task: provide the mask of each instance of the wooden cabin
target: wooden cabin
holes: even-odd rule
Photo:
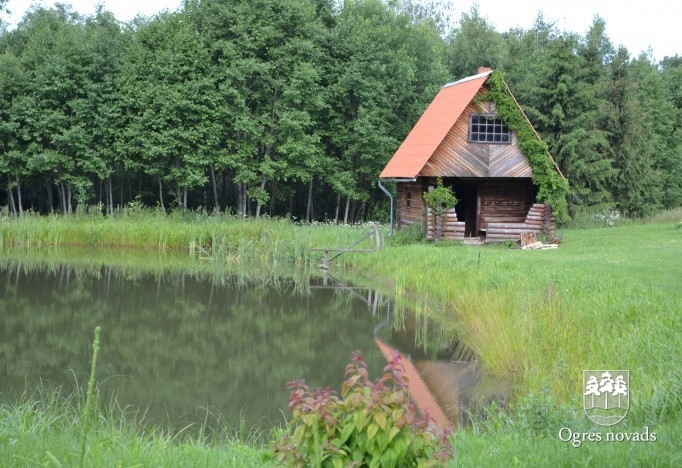
[[[519,146],[517,137],[496,114],[496,104],[479,99],[489,90],[485,82],[493,72],[488,68],[481,68],[478,74],[443,86],[380,174],[381,181],[397,181],[395,224],[398,229],[417,224],[427,231],[427,239],[435,239],[435,216],[426,206],[423,193],[436,186],[438,177],[442,179],[443,185],[452,189],[458,201],[456,207],[444,214],[442,238],[456,240],[478,238],[487,241],[519,240],[521,233],[530,232],[554,234],[554,219],[550,206],[536,203],[537,187],[533,184],[531,167]]]

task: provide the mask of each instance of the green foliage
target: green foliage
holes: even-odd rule
[[[407,227],[402,228],[386,239],[387,244],[395,246],[419,243],[425,240],[425,234],[423,228],[418,224],[414,224]]]
[[[445,211],[455,207],[458,201],[450,187],[445,187],[443,184],[442,178],[438,177],[436,187],[430,191],[424,192],[424,197],[426,204],[436,212],[436,214],[441,214]]]
[[[577,412],[566,405],[561,405],[553,401],[550,392],[546,390],[537,393],[532,391],[525,395],[515,411],[515,422],[519,425],[522,430],[527,431],[535,436],[553,437],[558,433],[561,428],[566,426],[575,421]]]
[[[533,172],[532,180],[538,188],[537,202],[550,204],[556,216],[557,222],[564,222],[568,220],[567,199],[569,186],[568,181],[559,174],[548,152],[546,143],[540,140],[510,94],[504,79],[503,73],[495,71],[489,76],[486,83],[491,89],[480,100],[490,100],[496,103],[497,114],[518,136],[520,148],[526,156]]]
[[[441,85],[485,65],[502,70],[571,186],[553,176],[542,149],[535,152],[532,134],[523,142],[534,170],[539,200],[551,203],[561,220],[565,218],[561,192],[569,194],[566,212],[572,216],[579,207],[616,208],[628,216],[648,216],[658,209],[682,205],[681,110],[682,69],[678,58],[670,57],[655,65],[644,56],[632,61],[624,48],[616,52],[605,35],[605,22],[597,17],[585,37],[562,31],[539,15],[531,29],[497,32],[475,7],[461,16],[458,28],[443,30],[451,11],[442,1],[320,0],[205,1],[187,0],[177,12],[137,19],[125,26],[101,7],[93,16],[80,16],[64,5],[51,8],[33,7],[14,30],[0,29],[0,204],[17,217],[27,209],[45,214],[55,210],[69,214],[100,203],[106,215],[134,200],[158,208],[224,210],[249,216],[290,214],[307,220],[338,219],[353,223],[386,211],[386,201],[376,187],[376,177]]]
[[[452,32],[448,44],[446,61],[452,77],[460,77],[472,75],[477,73],[478,67],[485,66],[496,69],[502,66],[508,59],[509,51],[502,34],[496,30],[489,20],[481,15],[479,5],[474,3],[469,12],[463,12],[459,21],[459,27]]]
[[[341,399],[330,388],[311,391],[303,380],[290,382],[289,387],[292,391],[289,403],[293,416],[289,433],[285,433],[275,444],[275,452],[278,460],[294,467],[313,466],[337,467],[348,466],[390,467],[403,466],[439,466],[454,455],[451,450],[447,431],[434,435],[439,432],[427,416],[419,416],[408,394],[404,368],[397,353],[385,368],[383,376],[375,382],[370,381],[367,364],[357,350],[345,371],[346,381],[342,384]]]
[[[327,73],[324,94],[328,107],[321,119],[327,144],[327,154],[337,156],[326,176],[332,189],[353,200],[369,201],[376,184],[376,178],[392,154],[417,120],[439,86],[448,79],[442,60],[443,42],[436,30],[428,22],[415,19],[409,13],[390,7],[380,0],[355,0],[344,2],[339,12],[335,27],[330,31],[327,46]]]

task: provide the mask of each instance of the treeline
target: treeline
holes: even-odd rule
[[[682,206],[682,58],[670,56],[658,63],[645,54],[633,59],[627,50],[611,45],[603,19],[596,18],[585,36],[561,31],[539,15],[531,29],[498,33],[475,7],[450,28],[443,5],[412,0],[186,0],[179,11],[122,23],[104,9],[84,18],[64,6],[31,9],[14,29],[0,29],[0,206],[8,213],[96,210],[109,214],[132,204],[171,209],[197,209],[227,211],[245,216],[292,216],[298,219],[352,222],[386,217],[388,200],[377,187],[378,174],[442,84],[476,73],[480,65],[500,70],[571,184],[570,210],[615,208],[630,216],[643,216],[661,208]]]

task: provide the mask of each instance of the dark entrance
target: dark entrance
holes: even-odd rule
[[[478,183],[456,183],[454,186],[454,191],[458,201],[456,209],[458,220],[465,222],[465,237],[474,237],[478,235],[477,226],[478,202]]]

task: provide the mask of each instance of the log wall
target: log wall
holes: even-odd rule
[[[535,189],[530,179],[517,179],[519,180],[489,181],[480,185],[480,201],[479,216],[477,225],[479,230],[485,230],[489,223],[524,223],[527,215],[535,199]]]
[[[521,233],[542,233],[553,236],[555,231],[555,218],[549,205],[534,203],[534,189],[530,181],[518,180],[511,183],[508,180],[482,183],[480,190],[480,209],[478,221],[478,232],[487,242],[519,241]],[[400,228],[416,225],[426,229],[427,240],[435,240],[436,217],[434,212],[425,205],[423,193],[426,189],[427,178],[414,182],[402,182],[397,185],[396,208],[396,224]],[[465,240],[465,222],[459,220],[455,209],[445,211],[441,239],[454,240]]]
[[[545,233],[548,235],[553,236],[555,232],[555,218],[549,205],[543,204],[533,204],[527,214],[523,222],[488,222],[485,233],[485,241],[499,242],[509,240],[519,241],[522,233]]]
[[[454,208],[444,212],[443,217],[443,223],[441,236],[441,240],[464,240],[465,236],[465,221],[458,221],[455,209]],[[436,240],[436,215],[431,208],[427,208],[427,240]]]
[[[425,224],[425,201],[423,195],[425,190],[423,182],[421,180],[414,182],[401,182],[397,184],[396,203],[396,223],[399,228],[409,227],[416,224],[423,228]]]

